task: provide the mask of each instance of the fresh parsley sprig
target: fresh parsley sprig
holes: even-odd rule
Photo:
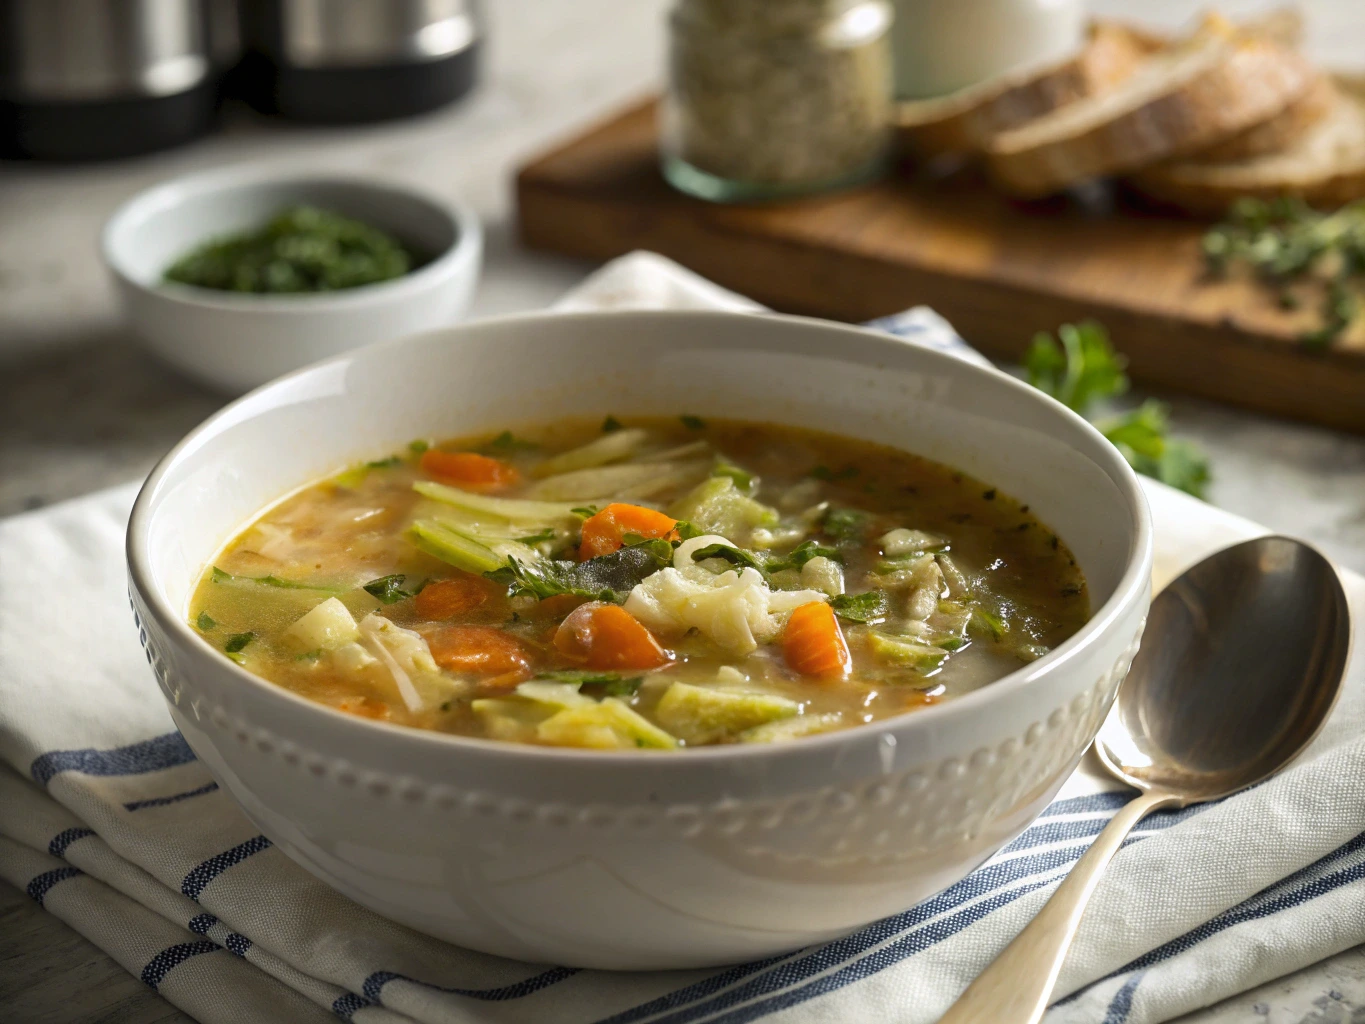
[[[1104,327],[1089,320],[1079,325],[1064,324],[1057,332],[1060,342],[1044,331],[1036,334],[1023,362],[1029,383],[1085,416],[1096,400],[1118,397],[1126,392],[1130,384],[1125,373],[1126,359],[1114,350]],[[1169,438],[1169,411],[1165,404],[1150,398],[1135,410],[1097,421],[1095,425],[1120,451],[1136,471],[1204,499],[1210,475],[1207,459],[1191,442]]]

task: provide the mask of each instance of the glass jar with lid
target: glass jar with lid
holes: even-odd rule
[[[680,190],[715,202],[747,201],[819,192],[866,181],[883,171],[889,144],[893,86],[889,34],[894,13],[887,0],[677,0],[670,16],[668,88],[661,115],[661,157],[664,176]]]

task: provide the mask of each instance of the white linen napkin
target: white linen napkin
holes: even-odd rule
[[[135,487],[126,486],[0,522],[0,759],[0,873],[179,1007],[207,1024],[347,1019],[367,1024],[492,1021],[546,1024],[668,1024],[879,1020],[899,1024],[931,1022],[1034,913],[1125,797],[1082,767],[1033,826],[973,874],[922,904],[832,943],[722,970],[619,974],[516,963],[456,948],[386,921],[326,888],[272,847],[216,784],[175,731],[144,659],[127,609],[122,539]],[[1358,637],[1347,687],[1323,733],[1295,764],[1270,782],[1215,805],[1153,815],[1142,824],[1101,882],[1064,969],[1050,1024],[1149,1024],[1204,1006],[1365,941],[1365,638]],[[649,253],[608,264],[565,301],[565,308],[678,305],[758,310],[757,306]],[[1219,547],[1265,531],[1152,481],[1144,481],[1157,526],[1157,584]],[[878,325],[979,360],[936,314],[921,308]],[[1365,621],[1365,579],[1344,573],[1357,621]]]

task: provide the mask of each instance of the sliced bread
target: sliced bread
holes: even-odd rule
[[[1109,22],[1093,22],[1082,50],[1062,60],[1009,73],[941,97],[900,103],[897,108],[897,131],[909,150],[922,155],[980,150],[993,136],[1070,104],[1102,93],[1130,76],[1142,61],[1165,45],[1162,40],[1125,25]]]
[[[1219,143],[1191,155],[1190,159],[1206,163],[1218,163],[1239,161],[1285,150],[1293,146],[1327,116],[1338,100],[1337,91],[1328,75],[1320,74],[1313,85],[1298,99],[1271,118]]]
[[[1305,58],[1258,32],[1238,29],[1214,15],[1187,41],[1151,57],[1118,86],[1098,96],[1064,106],[1050,114],[995,136],[985,152],[993,175],[1005,190],[1027,198],[1047,195],[1092,178],[1129,172],[1171,157],[1209,147],[1275,117],[1311,89],[1318,77]]]
[[[1153,166],[1133,176],[1133,183],[1139,190],[1160,201],[1195,214],[1222,215],[1239,197],[1271,198],[1281,196],[1297,196],[1316,206],[1333,207],[1365,196],[1365,79],[1338,77],[1335,82],[1335,100],[1328,114],[1293,144],[1282,151],[1244,160],[1210,161],[1202,156]]]

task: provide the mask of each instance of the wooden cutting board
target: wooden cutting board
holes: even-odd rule
[[[1365,332],[1354,333],[1327,352],[1308,352],[1296,339],[1316,322],[1316,309],[1280,310],[1273,294],[1242,280],[1208,281],[1198,247],[1205,225],[1140,209],[1121,199],[1103,214],[1068,200],[1029,205],[1006,200],[970,172],[945,180],[917,179],[908,173],[845,194],[769,205],[719,206],[684,197],[667,186],[657,171],[655,116],[651,99],[526,164],[517,177],[520,237],[530,247],[601,261],[639,248],[660,252],[723,285],[782,311],[860,322],[922,303],[934,306],[974,345],[996,358],[1018,358],[1036,331],[1090,316],[1105,324],[1135,379],[1270,413],[1365,433]]]

